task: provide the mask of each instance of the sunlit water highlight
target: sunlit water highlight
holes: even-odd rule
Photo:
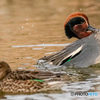
[[[70,44],[38,44],[36,45],[25,45],[13,46],[12,47],[16,48],[23,47],[36,47],[34,46],[38,47],[42,47],[40,46],[44,47],[55,46],[66,46]],[[36,48],[37,49],[42,49],[40,48]],[[34,48],[33,48],[34,51],[35,48]]]

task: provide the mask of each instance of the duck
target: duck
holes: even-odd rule
[[[16,70],[12,71],[9,65],[4,61],[0,61],[0,90],[1,92],[10,93],[33,93],[40,92],[44,91],[43,92],[51,90],[59,90],[61,86],[62,87],[63,86],[62,77],[65,74],[63,73],[55,73],[43,71],[37,71],[33,70],[35,71],[25,70]]]
[[[66,34],[67,36],[71,38],[73,36],[75,36],[79,39],[65,47],[61,50],[54,54],[49,56],[45,56],[39,59],[38,62],[39,64],[39,61],[43,60],[44,62],[44,63],[52,65],[64,66],[69,67],[82,68],[86,68],[94,64],[100,63],[100,29],[95,28],[90,25],[88,20],[86,16],[84,14],[83,20],[87,20],[81,24],[81,22],[78,22],[81,18],[82,20],[81,16],[80,19],[79,16],[77,17],[78,16],[74,14],[72,15],[70,15],[67,19],[64,26],[65,26],[65,28],[68,26],[68,20],[72,21],[70,22],[72,23],[77,22],[79,23],[76,25],[75,24],[73,28],[71,27],[71,23],[70,25],[69,23],[70,29],[67,30],[65,29],[67,33],[68,30],[72,31],[73,33],[70,34],[71,33]],[[81,27],[78,31],[77,28],[81,26],[83,26],[81,25],[85,26],[87,27]],[[83,14],[80,13],[78,14],[82,16],[83,16]],[[83,33],[83,35],[81,38],[81,33]],[[82,24],[87,23],[88,24],[84,25]],[[89,35],[84,35],[84,34],[88,34]],[[74,32],[71,30],[73,29],[74,31]],[[74,15],[74,19],[73,18]],[[78,18],[79,18],[78,20],[77,18]],[[70,20],[71,19],[73,20]]]
[[[79,12],[75,12],[75,13],[69,15],[66,19],[64,24],[64,28],[66,36],[70,39],[70,38],[74,37],[78,39],[84,38],[92,34],[92,32],[90,31],[86,31],[86,29],[89,25],[90,26],[89,20],[87,16],[83,13]]]

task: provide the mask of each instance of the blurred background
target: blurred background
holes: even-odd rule
[[[65,44],[70,43],[76,40],[75,38],[69,40],[65,35],[64,30],[64,22],[68,15],[73,13],[76,12],[82,12],[86,14],[89,18],[90,24],[96,28],[100,28],[100,0],[1,0],[0,3],[0,60],[3,61],[1,60],[8,62],[13,69],[20,68],[32,69],[34,64],[36,64],[37,60],[50,52],[55,52],[60,50],[64,47],[58,46],[45,47],[47,46],[41,47],[27,47],[29,46],[23,47],[17,47],[15,46],[22,45],[29,45],[48,44]]]

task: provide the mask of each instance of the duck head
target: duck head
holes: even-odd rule
[[[2,80],[4,78],[12,71],[10,67],[6,62],[2,61],[0,63],[0,80]]]
[[[92,34],[92,31],[87,28],[89,27],[90,29],[90,26],[88,18],[85,14],[78,12],[76,13],[74,13],[68,16],[65,22],[64,27],[66,36],[69,38],[75,37],[79,39],[86,37]]]

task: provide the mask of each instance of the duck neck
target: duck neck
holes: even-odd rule
[[[1,81],[7,77],[12,71],[11,69],[3,71],[0,73],[0,79]]]
[[[100,29],[96,29],[94,33],[96,40],[99,41],[98,43],[100,43],[100,33]]]

